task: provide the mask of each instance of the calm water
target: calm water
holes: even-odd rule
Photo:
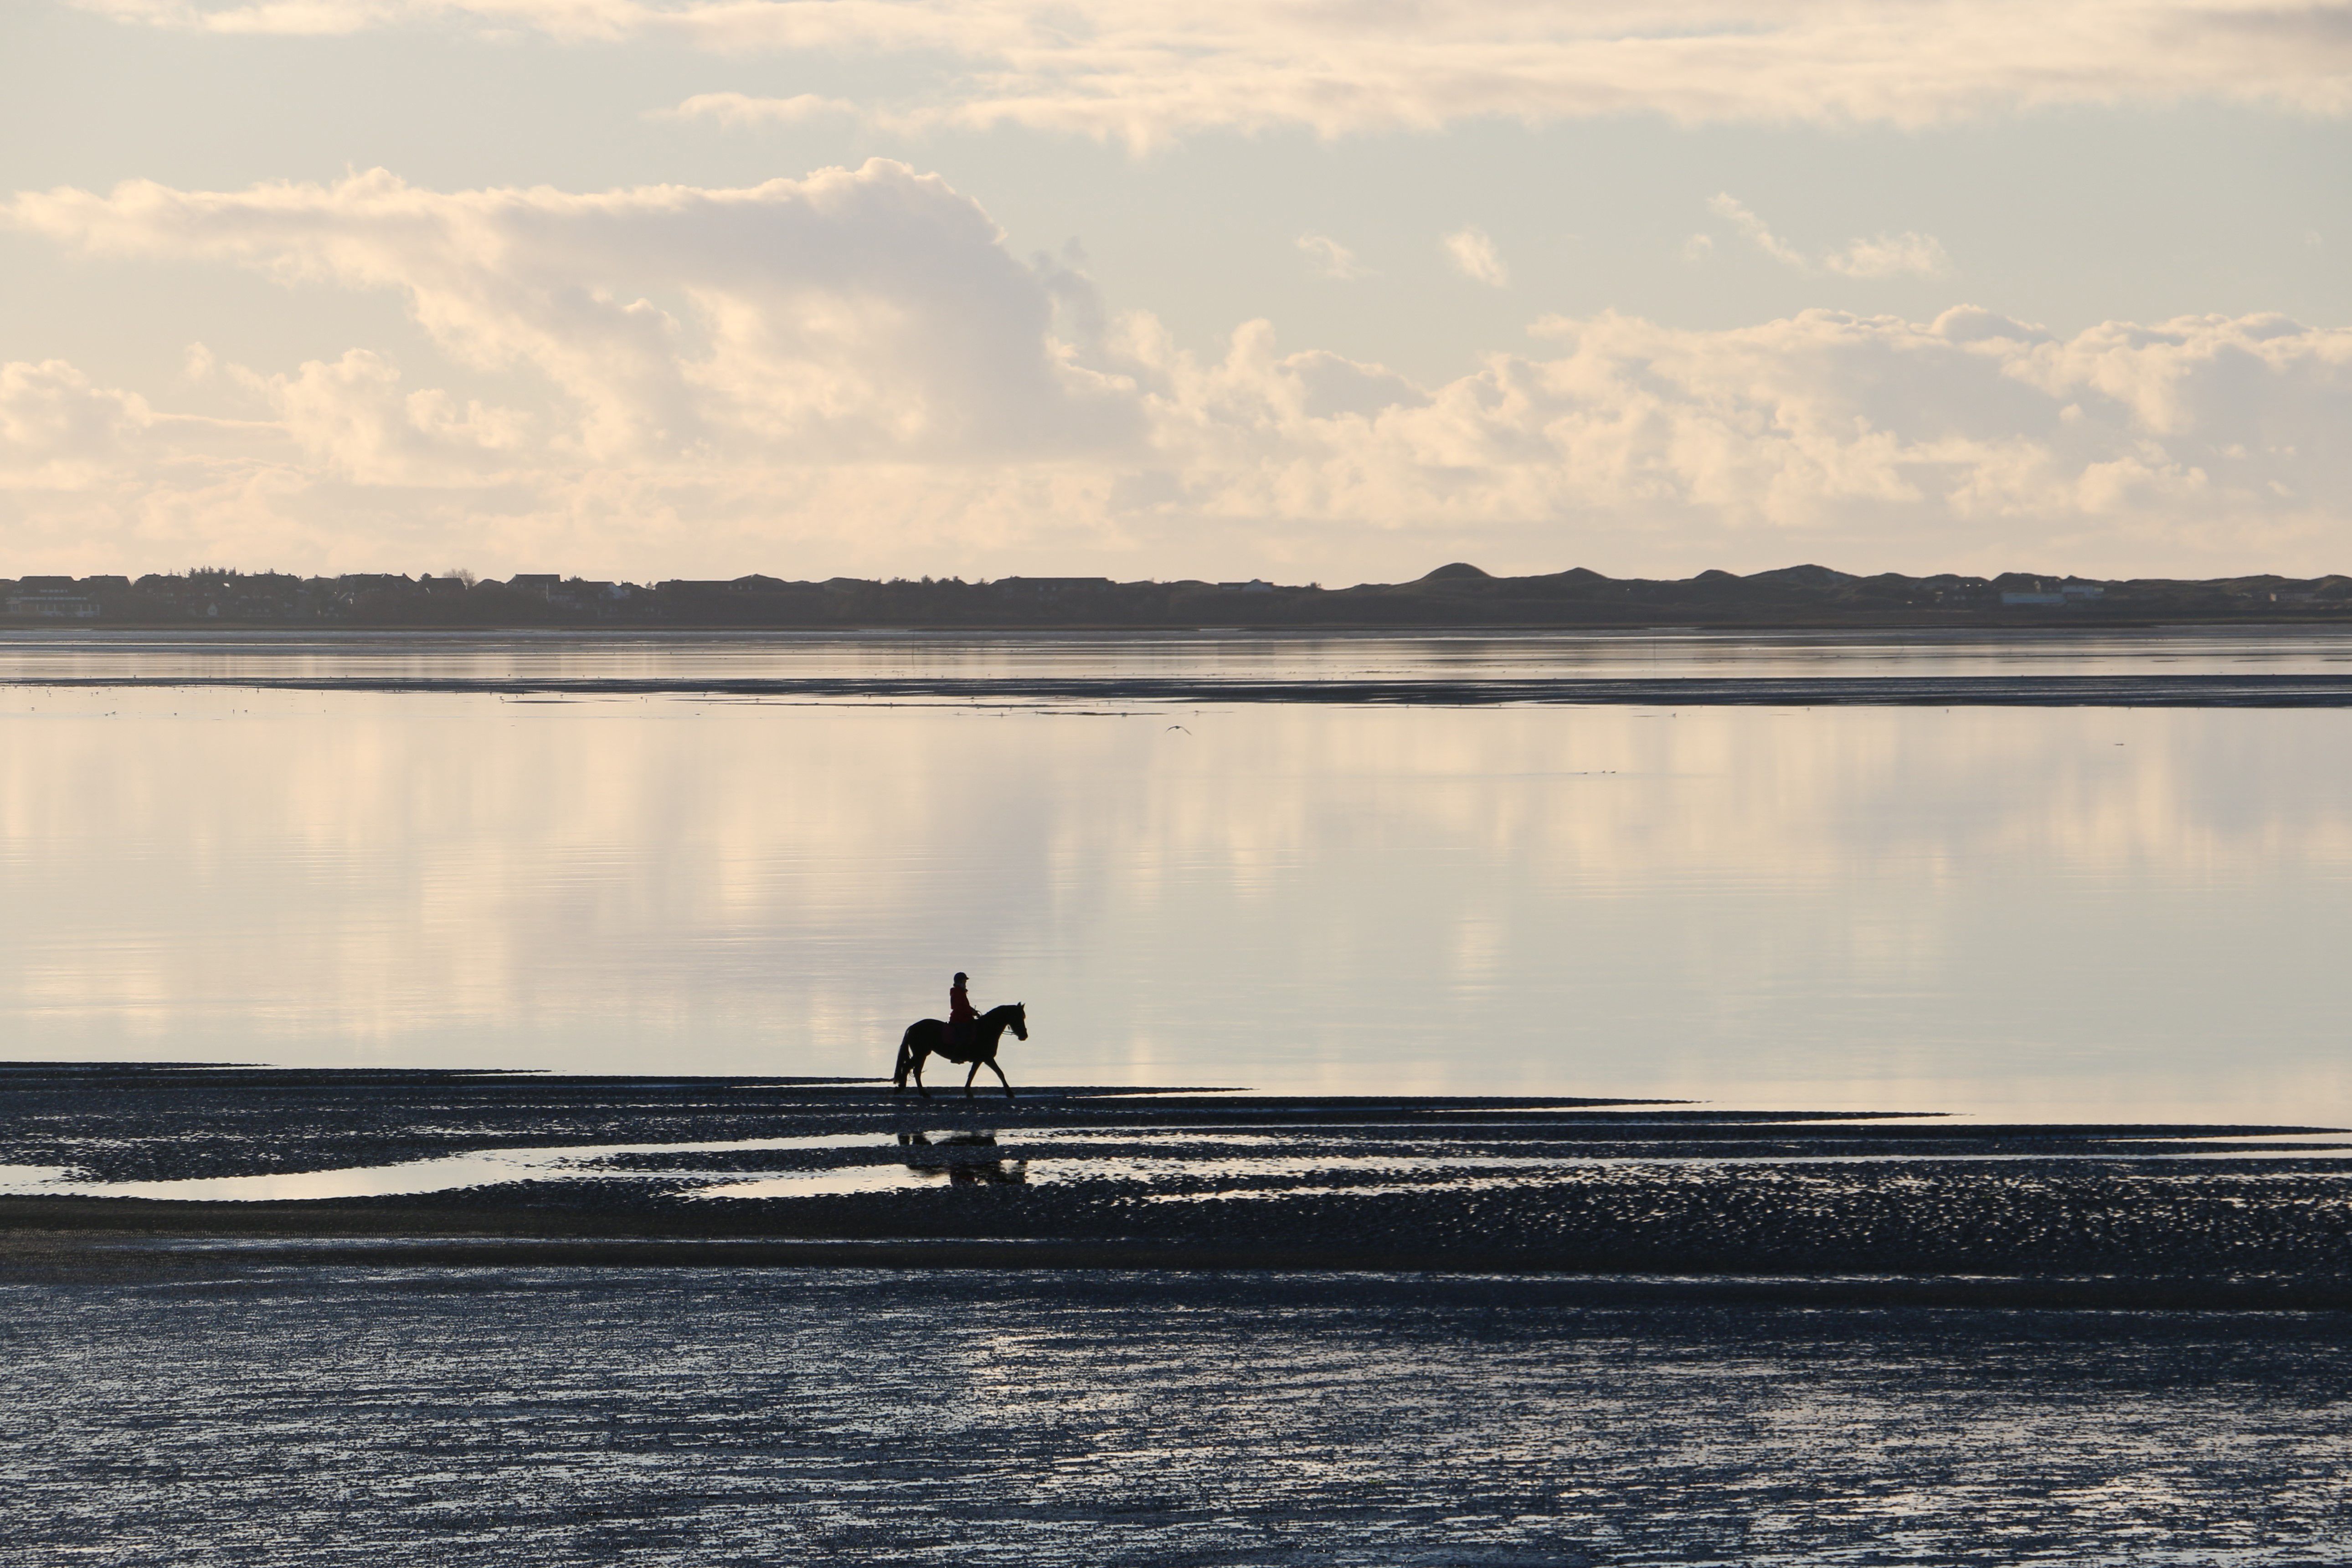
[[[2203,631],[2032,634],[1770,633],[1358,634],[1269,636],[1205,628],[1194,634],[1080,634],[984,637],[936,634],[577,634],[0,633],[0,681],[140,678],[383,680],[411,679],[625,679],[1150,677],[1240,680],[1367,679],[1437,682],[1550,679],[1858,676],[2330,675],[2352,670],[2352,631],[2292,631],[2255,636]]]
[[[971,970],[977,1001],[1026,1000],[1035,1037],[1007,1049],[1013,1081],[1218,1083],[1287,1090],[1518,1091],[1685,1097],[1780,1106],[1921,1108],[2032,1118],[2352,1120],[2342,962],[2352,931],[2352,710],[1499,708],[784,704],[670,696],[554,701],[366,690],[373,673],[723,673],[1161,669],[1475,679],[1481,673],[2292,672],[2341,668],[2352,642],[2198,637],[1949,641],[1671,638],[1024,639],[19,638],[0,646],[0,1049],[16,1057],[521,1066],[617,1071],[884,1073],[905,1021],[941,1011],[950,972]],[[291,667],[352,679],[341,691],[42,687],[60,676],[247,674]]]

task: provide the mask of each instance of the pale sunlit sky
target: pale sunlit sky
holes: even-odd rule
[[[2109,575],[2352,569],[2352,6],[2171,0],[1455,4],[927,0],[11,0],[0,7],[0,575],[183,569],[556,571],[615,577],[1051,573],[1385,581],[1465,558],[1496,570],[1669,574],[1819,561],[1852,571],[2044,570]]]

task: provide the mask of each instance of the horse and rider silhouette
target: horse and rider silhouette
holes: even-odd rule
[[[1004,1004],[980,1015],[971,1008],[967,991],[968,975],[959,971],[950,991],[950,1019],[924,1018],[909,1026],[902,1036],[894,1075],[894,1095],[902,1091],[910,1075],[923,1098],[930,1098],[922,1079],[922,1063],[934,1054],[951,1062],[971,1064],[965,1087],[968,1099],[973,1098],[973,1082],[982,1065],[995,1072],[1008,1099],[1016,1098],[995,1057],[1006,1029],[1024,1041],[1028,1039],[1024,1003]]]

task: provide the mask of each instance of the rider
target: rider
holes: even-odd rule
[[[972,1026],[978,1020],[978,1015],[970,1003],[967,992],[967,974],[962,972],[956,972],[950,992],[950,1014],[947,1022],[947,1034],[951,1041],[960,1045],[970,1041]]]

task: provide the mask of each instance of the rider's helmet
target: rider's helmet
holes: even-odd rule
[[[967,974],[962,972],[957,972],[954,976],[954,982],[960,984],[964,984],[968,978]]]

